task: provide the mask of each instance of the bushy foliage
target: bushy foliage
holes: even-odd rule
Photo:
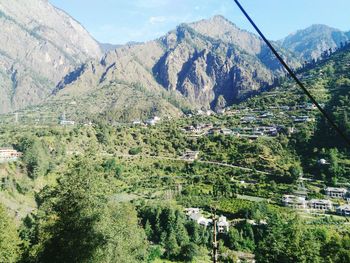
[[[21,242],[17,232],[16,225],[15,227],[14,223],[7,213],[6,209],[0,204],[0,262],[16,262],[20,255],[20,244]]]
[[[130,205],[113,203],[108,200],[109,187],[108,180],[104,178],[100,172],[100,168],[93,165],[86,159],[76,161],[66,174],[62,175],[56,187],[44,189],[39,198],[39,210],[35,217],[35,222],[31,226],[34,232],[30,237],[30,245],[26,254],[32,257],[23,258],[24,262],[132,262],[144,262],[147,257],[147,246],[143,230],[138,225],[136,212]]]
[[[167,206],[155,204],[156,205],[148,205],[144,206],[139,209],[139,216],[144,227],[148,240],[160,245],[165,249],[164,256],[166,259],[179,260],[190,262],[198,253],[198,247],[210,245],[210,230],[200,226],[193,221],[189,221],[184,214],[179,208],[173,207],[170,205]]]

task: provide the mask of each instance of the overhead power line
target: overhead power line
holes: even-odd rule
[[[304,85],[299,79],[293,71],[279,54],[262,32],[259,28],[251,18],[242,6],[238,0],[234,0],[234,1],[245,16],[266,44],[274,54],[290,75],[300,87],[303,91],[309,98],[312,102],[318,109],[332,127],[347,144],[350,148],[350,140],[345,134],[332,119],[311,94]]]

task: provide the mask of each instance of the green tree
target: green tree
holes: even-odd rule
[[[78,263],[89,262],[144,262],[147,257],[146,251],[147,247],[146,238],[143,230],[138,227],[136,212],[131,206],[112,203],[108,198],[110,194],[109,181],[103,175],[102,168],[90,162],[90,158],[77,160],[67,173],[60,178],[56,187],[44,191],[39,201],[39,209],[36,230],[36,234],[33,239],[30,254],[34,255],[33,260],[44,263],[67,262]]]
[[[122,169],[120,165],[118,165],[118,164],[114,158],[106,160],[103,164],[104,172],[109,175],[113,176],[117,178],[121,178],[120,177],[122,173]]]
[[[172,259],[177,258],[179,255],[181,247],[177,244],[176,236],[174,232],[175,231],[170,231],[164,242],[164,247],[166,251],[165,253],[167,257],[167,258]]]
[[[20,255],[20,240],[14,222],[10,218],[7,213],[4,207],[0,203],[0,262],[12,263],[17,261],[17,260]]]
[[[193,243],[189,243],[185,245],[181,248],[181,259],[185,261],[186,262],[192,262],[194,258],[198,255],[198,251],[199,249],[197,245]]]
[[[266,231],[259,242],[255,251],[257,261],[263,263],[277,263],[281,262],[288,263],[298,263],[307,262],[314,263],[321,262],[320,253],[320,246],[315,237],[301,222],[297,216],[293,215],[288,215],[277,213],[271,215],[266,228]]]
[[[46,175],[49,169],[50,165],[50,161],[49,154],[47,149],[42,142],[42,141],[37,138],[25,138],[21,140],[21,148],[24,153],[23,160],[26,165],[27,171],[29,176],[34,179],[39,176]]]

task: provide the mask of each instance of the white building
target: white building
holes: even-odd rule
[[[306,209],[307,207],[307,202],[305,199],[305,197],[301,197],[293,195],[285,195],[282,197],[282,201],[283,205],[289,207],[297,209]]]
[[[152,119],[148,119],[146,122],[146,124],[153,126],[157,124],[160,120],[161,119],[157,116],[153,117]]]
[[[350,216],[350,204],[346,204],[346,205],[339,206],[336,210],[337,214],[344,216]]]
[[[308,202],[308,204],[310,209],[325,211],[327,211],[332,210],[333,206],[332,202],[330,200],[314,199],[313,199]]]
[[[188,151],[190,150],[186,151],[182,157],[182,159],[190,161],[194,161],[198,159],[199,155],[199,151]]]
[[[328,186],[325,190],[326,195],[332,198],[345,198],[348,192],[348,190],[344,188],[329,187]]]
[[[225,135],[229,135],[233,134],[232,130],[231,130],[227,128],[222,128],[220,131],[221,134]]]
[[[66,120],[61,120],[60,123],[60,125],[65,126],[74,126],[75,124],[75,122],[74,121]]]
[[[185,211],[187,216],[190,216],[192,214],[196,214],[200,213],[200,209],[198,208],[186,208]]]
[[[196,222],[196,223],[205,227],[208,227],[211,223],[212,225],[212,219],[208,219],[202,216],[202,214],[200,212],[196,213],[198,212],[194,212],[188,215],[189,219]]]
[[[224,216],[220,216],[217,222],[217,226],[219,234],[220,233],[228,233],[229,231],[229,227],[230,225],[228,221],[227,223],[227,218]]]
[[[22,155],[22,153],[18,152],[18,151],[11,148],[0,148],[0,162],[10,162],[18,160]]]

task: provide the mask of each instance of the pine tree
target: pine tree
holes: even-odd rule
[[[145,232],[139,226],[136,211],[129,205],[121,205],[109,201],[109,185],[107,179],[100,173],[101,167],[95,167],[87,158],[78,160],[73,166],[68,173],[61,177],[56,187],[46,190],[45,197],[40,205],[39,209],[35,236],[32,241],[34,243],[29,254],[34,254],[34,261],[53,263],[64,262],[81,263],[108,262],[112,263],[143,262],[147,259],[147,245]]]

